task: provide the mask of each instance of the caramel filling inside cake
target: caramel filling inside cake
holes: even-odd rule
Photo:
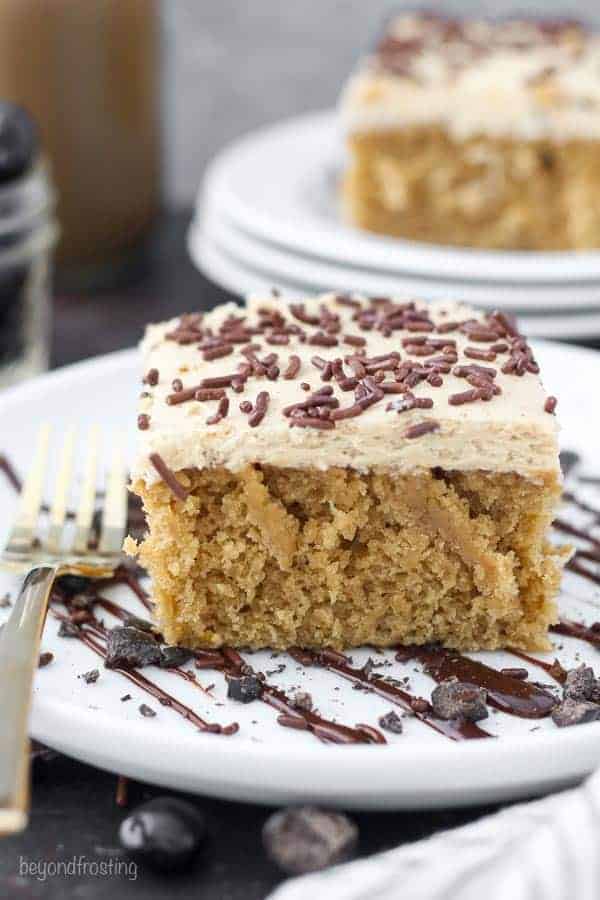
[[[343,186],[343,205],[345,218],[358,226],[376,232],[430,242],[488,248],[546,250],[600,247],[600,143],[596,140],[572,140],[559,143],[545,139],[531,141],[477,134],[462,141],[454,139],[444,128],[428,125],[352,134],[348,139],[351,161]]]
[[[199,647],[237,646],[274,648],[372,645],[437,642],[462,649],[512,647],[548,649],[547,628],[556,618],[555,596],[560,582],[561,554],[544,539],[561,490],[554,470],[533,480],[516,474],[427,470],[411,474],[380,471],[364,474],[347,468],[301,469],[253,465],[236,472],[221,468],[177,471],[176,477],[189,493],[185,501],[177,500],[162,480],[150,486],[140,479],[132,487],[142,496],[150,530],[141,547],[130,546],[152,573],[158,622],[168,641]]]

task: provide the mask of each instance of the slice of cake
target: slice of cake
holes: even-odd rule
[[[137,556],[152,576],[159,623],[168,641],[206,647],[341,647],[439,641],[456,648],[547,647],[547,628],[554,620],[563,557],[545,538],[561,493],[554,398],[545,395],[532,351],[511,321],[502,314],[481,315],[464,306],[329,294],[288,304],[274,297],[251,299],[244,309],[232,304],[149,327],[142,344],[145,375],[138,422],[141,446],[131,479],[147,513],[149,534],[139,547],[129,538],[127,550]]]
[[[343,210],[348,222],[376,232],[430,242],[477,247],[535,249],[594,248],[600,246],[600,36],[571,21],[458,21],[425,12],[393,17],[373,53],[364,60],[342,94],[341,111],[350,159],[343,188]]]

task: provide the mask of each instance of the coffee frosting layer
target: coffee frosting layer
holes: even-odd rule
[[[556,141],[600,138],[600,37],[576,22],[515,20],[498,22],[452,20],[431,14],[418,13],[393,17],[374,53],[365,58],[345,88],[341,101],[341,118],[348,133],[432,124],[442,125],[457,140],[480,135],[534,140],[546,138]]]
[[[148,326],[142,345],[145,379],[140,405],[139,453],[131,476],[152,483],[160,477],[150,457],[155,453],[170,470],[223,466],[235,471],[254,463],[303,468],[351,467],[360,471],[379,469],[406,471],[430,468],[511,472],[533,477],[558,469],[557,427],[553,399],[546,397],[531,350],[504,316],[486,316],[454,302],[420,303],[327,294],[290,305],[275,296],[251,298],[243,309],[230,302],[203,316],[188,316]]]

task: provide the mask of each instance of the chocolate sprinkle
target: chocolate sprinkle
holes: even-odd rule
[[[298,374],[300,370],[301,366],[301,361],[298,355],[292,354],[289,359],[288,365],[283,374],[283,378],[287,380],[294,379]]]
[[[189,493],[177,479],[171,469],[167,466],[162,458],[158,453],[154,452],[149,457],[150,461],[162,480],[169,488],[176,498],[182,501],[186,500]]]
[[[252,427],[258,426],[263,419],[267,411],[270,398],[270,393],[263,391],[258,394],[254,408],[254,410],[248,418],[248,424]]]
[[[429,420],[409,427],[403,434],[403,437],[407,439],[415,439],[425,435],[439,430],[440,426],[439,422],[433,420]]]

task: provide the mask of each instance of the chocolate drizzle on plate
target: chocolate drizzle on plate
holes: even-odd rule
[[[402,649],[402,660],[406,661],[411,656],[423,664],[426,673],[439,683],[455,678],[462,682],[485,689],[487,693],[487,702],[503,712],[520,717],[536,719],[549,715],[556,704],[556,700],[550,693],[522,678],[516,678],[457,652],[438,647],[421,647],[416,646]]]
[[[488,738],[493,736],[473,722],[457,720],[443,720],[435,715],[429,702],[417,697],[398,685],[373,676],[363,669],[354,668],[347,657],[337,651],[327,650],[318,652],[301,650],[291,650],[290,654],[297,661],[304,665],[318,665],[338,674],[354,684],[365,685],[373,692],[400,707],[432,729],[455,741],[482,738]]]

